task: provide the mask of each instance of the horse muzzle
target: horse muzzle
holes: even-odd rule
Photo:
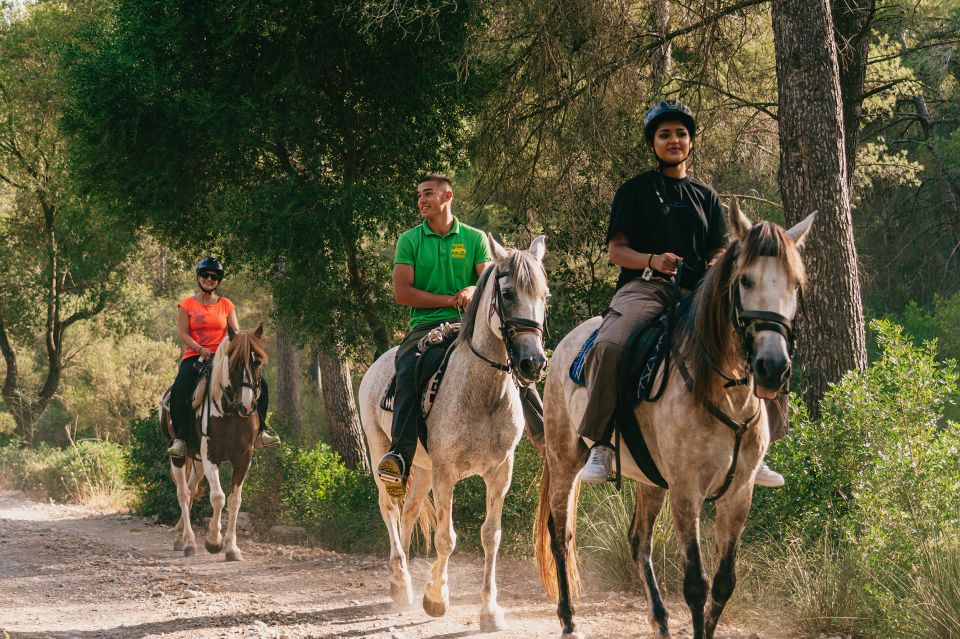
[[[774,339],[769,340],[767,344],[758,344],[757,352],[753,359],[752,366],[755,382],[755,394],[759,397],[765,399],[774,399],[781,393],[788,392],[792,366],[791,359],[782,340],[777,336],[770,336]]]
[[[532,355],[523,357],[517,362],[516,371],[518,378],[523,382],[527,384],[535,383],[540,381],[545,373],[547,368],[547,360],[544,354],[536,353]]]

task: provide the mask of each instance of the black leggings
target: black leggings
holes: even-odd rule
[[[170,401],[170,410],[173,427],[177,438],[189,441],[193,439],[195,416],[191,401],[201,374],[193,366],[200,356],[192,356],[181,361],[178,373],[172,387]],[[260,384],[260,396],[257,403],[257,411],[259,415],[260,431],[264,430],[269,398],[266,380],[261,377]]]

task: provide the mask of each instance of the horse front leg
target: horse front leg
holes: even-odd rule
[[[231,461],[232,469],[232,475],[231,482],[232,486],[230,495],[227,500],[228,520],[226,533],[224,538],[225,556],[225,561],[240,561],[244,558],[237,544],[237,525],[238,515],[242,501],[242,489],[244,480],[252,459],[252,449],[245,454]]]
[[[221,534],[221,518],[226,499],[224,491],[221,485],[219,473],[219,466],[209,460],[208,451],[209,438],[203,435],[201,443],[201,456],[205,475],[207,479],[210,491],[210,500],[213,512],[209,522],[205,542],[205,546],[208,552],[213,554],[221,552],[223,546]]]
[[[666,494],[665,490],[660,488],[638,483],[637,488],[635,512],[629,533],[633,558],[642,577],[648,606],[648,618],[656,639],[670,639],[668,624],[669,616],[662,599],[652,561],[653,537],[656,519],[662,508]]]
[[[713,639],[720,616],[736,585],[736,560],[742,533],[752,502],[752,485],[746,485],[736,492],[718,500],[715,537],[717,561],[717,570],[713,580],[705,627],[707,639]]]
[[[684,597],[690,611],[694,639],[705,639],[705,608],[708,584],[702,561],[699,534],[700,515],[703,503],[702,496],[690,497],[682,486],[673,486],[671,490],[671,506],[675,527],[683,557],[684,573],[683,589]]]
[[[480,628],[481,632],[492,632],[505,629],[504,611],[497,601],[496,564],[501,537],[501,524],[503,504],[511,482],[513,466],[513,455],[512,451],[505,461],[490,473],[484,476],[486,488],[486,516],[481,529],[481,539],[484,552],[484,572],[481,596]]]
[[[426,515],[428,521],[422,521],[421,516],[424,505],[432,484],[432,469],[414,467],[408,479],[406,495],[401,513],[399,543],[405,555],[409,554],[411,538],[417,522],[421,521],[424,534],[432,539],[433,529],[433,519],[436,515],[431,512]]]
[[[448,562],[456,543],[456,534],[453,528],[452,515],[454,476],[450,469],[434,465],[433,492],[437,513],[437,529],[435,535],[435,545],[437,557],[432,567],[432,577],[426,587],[423,599],[423,607],[427,614],[434,617],[444,616],[449,606]]]
[[[174,551],[183,551],[185,556],[189,557],[196,554],[196,541],[190,518],[190,512],[192,504],[192,494],[186,471],[187,465],[193,463],[189,459],[178,468],[171,460],[171,475],[177,491],[177,496],[181,511],[181,516],[175,529],[176,535],[174,545]]]

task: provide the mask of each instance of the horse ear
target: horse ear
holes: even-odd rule
[[[734,197],[731,201],[728,211],[729,225],[735,240],[742,241],[746,239],[753,224],[740,209],[738,199]]]
[[[785,232],[792,239],[798,250],[802,250],[806,239],[811,229],[817,214],[816,210]]]
[[[255,337],[258,339],[262,338],[263,334],[263,322],[261,321],[257,327],[254,332]]]
[[[233,327],[228,323],[227,327],[228,337],[232,340],[236,335],[237,331],[235,331]]]
[[[507,251],[496,241],[492,235],[488,231],[487,235],[488,243],[493,256],[496,261],[502,261],[508,257]]]
[[[546,252],[546,235],[539,235],[532,241],[528,251],[541,263]]]

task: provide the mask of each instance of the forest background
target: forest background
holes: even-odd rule
[[[694,108],[699,126],[691,172],[725,195],[738,195],[751,217],[790,223],[818,208],[818,231],[806,257],[811,280],[802,321],[791,436],[770,451],[770,464],[788,476],[787,489],[758,492],[745,546],[746,586],[737,591],[743,614],[775,608],[798,633],[846,632],[860,636],[960,637],[960,465],[955,358],[960,356],[960,10],[959,0],[838,0],[811,3],[755,0],[574,0],[359,2],[77,0],[0,3],[0,342],[3,404],[0,408],[0,474],[6,482],[63,499],[112,501],[164,519],[174,515],[152,408],[175,374],[179,351],[175,336],[176,302],[193,290],[192,264],[206,253],[223,257],[228,273],[222,291],[237,303],[242,327],[266,321],[273,427],[285,437],[272,474],[258,463],[244,501],[264,531],[273,523],[303,524],[319,544],[346,550],[379,551],[385,544],[356,413],[354,387],[367,366],[403,334],[404,312],[392,299],[389,278],[395,236],[419,222],[414,195],[418,174],[442,170],[454,178],[456,215],[515,246],[547,234],[552,347],[573,325],[604,310],[616,280],[603,243],[612,197],[619,184],[653,164],[642,138],[642,116],[656,99],[678,96]],[[624,531],[632,511],[630,487],[622,494],[596,488],[584,500],[585,559],[619,586],[637,589]],[[508,552],[529,554],[529,513],[541,459],[525,442],[504,521]],[[457,523],[466,547],[474,546],[483,506],[482,485],[468,481],[457,495]],[[678,584],[677,554],[662,523],[660,566],[668,589]],[[763,583],[786,584],[770,602]]]

